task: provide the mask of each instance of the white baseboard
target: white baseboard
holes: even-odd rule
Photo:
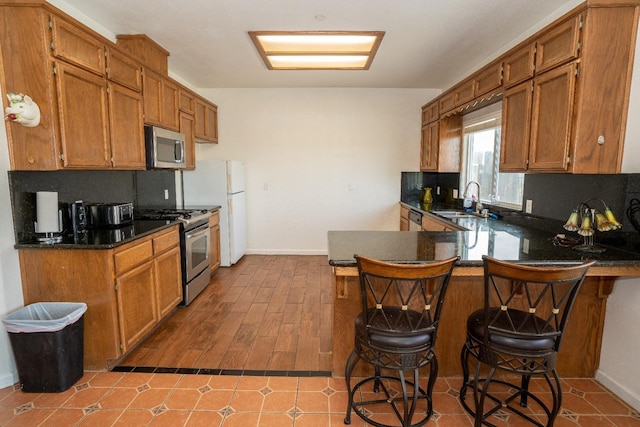
[[[596,373],[595,379],[626,403],[636,410],[640,412],[640,395],[621,384],[606,374],[599,370]]]
[[[294,250],[281,249],[273,250],[252,250],[248,249],[245,254],[252,255],[328,255],[328,251],[326,249],[322,250],[302,250],[298,249]]]
[[[0,389],[12,386],[18,382],[19,380],[17,373],[18,372],[4,372],[6,373],[0,374]]]

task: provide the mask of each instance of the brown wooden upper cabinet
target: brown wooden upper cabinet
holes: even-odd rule
[[[60,59],[101,75],[105,75],[105,44],[73,23],[62,18],[52,15],[51,18],[51,51],[53,56]]]
[[[475,87],[475,97],[477,98],[496,90],[502,87],[503,64],[501,60],[500,60],[485,67],[477,73],[474,79]]]
[[[195,134],[196,142],[203,142],[218,143],[217,106],[203,98],[197,97],[195,104]]]
[[[615,7],[590,7],[551,26],[540,33],[535,39],[505,58],[505,91],[503,101],[503,124],[500,171],[564,172],[575,173],[620,173],[631,76],[630,69],[635,47],[635,35],[637,31],[636,6],[619,6]],[[517,64],[536,63],[531,79],[524,76],[525,67]],[[530,48],[534,44],[533,58]]]
[[[531,43],[515,51],[504,59],[503,72],[503,83],[505,88],[509,88],[523,81],[533,77],[534,73],[535,59],[535,43]]]
[[[195,115],[195,105],[196,95],[191,91],[183,87],[179,87],[179,110],[188,114]]]
[[[150,125],[154,125],[175,131],[179,131],[178,106],[178,94],[179,90],[177,84],[167,77],[155,72],[148,68],[145,68],[143,77],[144,111],[144,122]]]
[[[423,122],[422,129],[421,149],[420,158],[420,171],[426,171],[449,172],[459,172],[460,164],[460,150],[462,134],[462,117],[458,115],[447,116],[427,123]],[[434,111],[434,104],[438,104],[438,100],[433,103],[423,106],[423,118],[429,119],[430,115],[429,110]]]
[[[3,68],[3,93],[23,93],[28,95],[40,106],[41,120],[37,127],[28,128],[16,123],[7,123],[7,130],[11,170],[101,169],[145,169],[143,130],[139,128],[142,123],[142,99],[140,93],[140,66],[130,57],[114,48],[112,43],[68,16],[43,2],[36,5],[9,4],[0,7],[0,51],[5,55],[0,62]]]

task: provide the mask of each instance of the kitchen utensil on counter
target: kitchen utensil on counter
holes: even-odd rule
[[[87,206],[85,206],[82,200],[78,200],[72,203],[71,203],[69,208],[70,212],[71,226],[71,230],[74,235],[78,233],[85,233],[88,227],[88,223]]]
[[[58,192],[40,191],[36,193],[36,221],[34,225],[38,241],[49,244],[60,242],[62,239],[62,215],[58,205]]]
[[[89,224],[93,227],[97,228],[110,227],[119,227],[130,223],[134,220],[133,205],[130,201],[123,203],[104,203],[88,204],[89,220]]]

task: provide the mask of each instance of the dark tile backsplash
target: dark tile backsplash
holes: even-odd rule
[[[39,191],[57,191],[60,204],[66,204],[81,200],[86,203],[94,202],[105,203],[133,202],[135,206],[159,206],[171,208],[176,206],[175,171],[148,170],[150,171],[46,171],[42,172],[30,171],[9,171],[8,174],[16,241],[28,241],[34,236],[35,204],[35,193]],[[169,198],[165,201],[164,194],[166,188],[169,192]]]
[[[538,217],[564,221],[568,218],[572,210],[581,202],[593,198],[601,199],[609,206],[623,226],[622,231],[627,232],[637,231],[626,215],[632,199],[640,199],[640,174],[577,175],[569,174],[525,174],[523,205],[528,200],[532,200],[532,215]],[[432,187],[435,200],[443,202],[448,189],[459,189],[459,173],[436,173],[402,172],[401,200],[407,202],[419,200],[421,196],[421,187]],[[602,209],[602,204],[596,201],[589,204],[595,208]],[[438,185],[442,188],[440,196],[436,196],[435,189]],[[640,223],[640,212],[634,213]]]
[[[432,187],[432,196],[435,202],[446,202],[447,190],[457,189],[459,185],[459,173],[433,173],[411,172],[402,172],[401,177],[401,201],[409,203],[420,202],[422,195],[422,189],[425,187]],[[437,187],[440,187],[440,195],[437,194]]]

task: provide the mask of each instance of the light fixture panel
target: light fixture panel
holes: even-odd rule
[[[266,66],[271,70],[326,70],[335,69],[364,70],[369,69],[385,32],[351,32],[343,31],[303,32],[251,31],[249,34]]]

